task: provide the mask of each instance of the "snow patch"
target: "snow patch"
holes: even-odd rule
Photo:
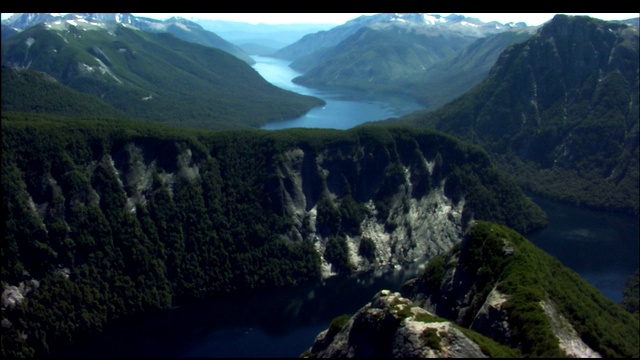
[[[184,24],[179,22],[176,22],[175,25],[186,31],[192,32],[191,31],[191,29]]]

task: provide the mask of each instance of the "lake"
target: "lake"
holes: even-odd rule
[[[352,314],[369,301],[374,294],[382,289],[399,290],[402,283],[419,273],[420,266],[414,268],[378,273],[368,273],[346,278],[333,278],[292,288],[264,292],[248,296],[235,296],[188,305],[141,320],[107,326],[104,332],[91,341],[77,345],[55,355],[65,357],[249,357],[268,358],[297,357],[312,344],[319,332],[327,328],[334,317],[347,313]],[[526,237],[536,245],[559,260],[601,291],[604,295],[617,302],[621,300],[624,283],[639,265],[638,249],[639,227],[636,219],[627,216],[579,208],[531,196],[549,216],[550,226]],[[267,125],[264,129],[276,130],[291,127],[309,127],[346,129],[365,122],[400,116],[419,108],[410,101],[394,98],[391,103],[352,94],[347,96],[304,88],[290,81],[299,74],[289,68],[287,61],[255,56],[257,63],[253,66],[265,79],[282,88],[323,98],[327,103],[326,107],[313,109],[299,118]]]
[[[640,266],[640,251],[639,247],[640,231],[637,219],[624,215],[579,208],[534,196],[530,197],[547,213],[550,225],[539,231],[526,236],[532,243],[558,259],[565,265],[577,273],[588,282],[599,289],[601,293],[616,302],[621,302],[623,294],[623,289],[628,277]]]
[[[394,117],[399,117],[423,108],[412,99],[396,95],[376,95],[345,91],[337,92],[332,92],[308,88],[292,83],[293,78],[302,75],[288,66],[291,61],[261,56],[252,56],[256,62],[253,67],[264,78],[271,83],[281,88],[303,94],[321,98],[327,102],[325,106],[313,108],[305,114],[298,118],[270,123],[263,126],[262,129],[275,130],[295,127],[318,128],[348,129],[366,122],[383,120]]]

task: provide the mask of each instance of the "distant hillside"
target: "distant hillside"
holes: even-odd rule
[[[638,214],[639,202],[639,130],[638,117],[639,82],[638,29],[621,24],[580,16],[573,17],[558,15],[528,40],[509,47],[500,57],[484,81],[464,95],[433,112],[419,112],[381,124],[401,123],[419,127],[432,127],[480,145],[496,158],[500,167],[508,172],[523,187],[546,196],[574,203]]]
[[[522,42],[530,38],[534,32],[531,28],[522,29],[516,28],[481,38],[446,57],[435,62],[421,73],[410,74],[399,82],[388,84],[389,88],[387,91],[393,91],[406,94],[415,98],[429,110],[434,110],[465,93],[484,80],[502,52],[510,45]]]
[[[137,17],[127,13],[70,13],[65,15],[40,13],[17,13],[2,21],[2,25],[15,31],[21,31],[44,22],[53,25],[65,22],[80,26],[85,24],[94,25],[103,25],[111,23],[117,23],[148,32],[168,32],[183,40],[220,49],[233,55],[251,65],[255,64],[255,61],[238,47],[223,39],[216,34],[206,30],[196,23],[179,17],[171,17],[165,21],[142,17]],[[3,38],[5,37],[3,27]]]
[[[1,29],[1,39],[3,40],[14,35],[18,33],[19,31],[9,26],[2,24]]]
[[[443,16],[423,14],[379,14],[371,16],[363,16],[327,31],[308,35],[299,41],[279,51],[275,55],[294,59],[290,66],[303,74],[292,81],[298,84],[319,89],[345,89],[378,94],[398,94],[413,98],[430,110],[438,107],[469,90],[484,78],[500,54],[508,45],[525,40],[533,34],[536,28],[520,24],[516,26],[496,23],[484,23],[476,19],[457,15]]]
[[[115,22],[77,27],[63,21],[54,27],[42,24],[27,29],[2,42],[2,65],[14,68],[36,70],[47,74],[63,85],[92,96],[124,113],[129,117],[182,126],[216,129],[259,127],[269,121],[295,117],[324,102],[320,99],[283,90],[270,84],[246,63],[221,50],[181,40],[168,33],[153,33],[136,30]],[[33,109],[25,108],[28,113]]]
[[[332,24],[307,24],[303,23],[289,24],[252,24],[240,22],[197,19],[193,21],[210,31],[220,36],[226,40],[240,47],[248,54],[268,56],[280,49],[285,47],[299,40],[305,35],[327,30],[335,26]]]
[[[478,39],[453,33],[443,35],[441,31],[430,32],[431,30],[418,31],[413,27],[405,27],[404,23],[385,26],[366,27],[334,47],[297,60],[290,66],[307,71],[293,82],[314,88],[331,88],[336,87],[375,93],[388,93],[401,94],[414,98],[428,109],[434,109],[464,93],[484,79],[502,51],[509,45],[526,40],[532,35],[532,29],[512,29]]]
[[[2,66],[2,85],[1,108],[2,112],[21,112],[96,118],[114,118],[122,119],[127,117],[125,113],[102,101],[98,98],[72,89],[59,83],[52,77],[44,73],[26,69],[20,70]]]
[[[298,41],[276,52],[273,56],[293,61],[315,54],[320,54],[324,51],[330,49],[359,31],[365,27],[398,26],[410,28],[417,32],[425,32],[438,33],[446,37],[453,34],[460,37],[478,38],[508,30],[514,26],[501,24],[496,22],[484,23],[476,19],[454,14],[447,16],[411,13],[404,14],[390,13],[382,13],[373,15],[364,15],[346,22],[345,24],[337,26],[328,30],[306,35]],[[304,73],[305,69],[292,66],[296,70]],[[515,27],[526,26],[523,24],[516,24]]]

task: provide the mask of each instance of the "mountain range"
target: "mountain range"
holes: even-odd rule
[[[333,28],[335,24],[308,24],[304,23],[284,24],[252,24],[240,22],[217,20],[212,20],[194,19],[193,21],[203,27],[203,28],[216,34],[239,47],[247,53],[254,55],[271,56],[274,52],[299,40],[305,35]]]
[[[543,252],[515,231],[492,223],[478,222],[470,227],[460,243],[446,253],[431,260],[424,272],[404,285],[400,293],[382,290],[353,315],[342,316],[334,319],[328,329],[320,333],[303,357],[332,358],[336,357],[433,358],[539,357],[544,358],[613,358],[638,356],[638,319],[604,297],[588,283],[566,268],[556,259]]]
[[[482,35],[456,16],[432,19],[424,14],[387,14],[373,24],[367,16],[348,22],[344,28],[308,35],[283,50],[302,64],[317,55],[307,74],[328,71],[336,58],[357,75],[369,53],[371,64],[393,63],[386,77],[404,67],[396,62],[419,58],[430,66],[435,84],[445,84],[445,65],[479,83],[452,100],[424,96],[444,106],[347,130],[293,129],[272,132],[254,129],[267,122],[297,115],[322,102],[318,99],[285,91],[268,84],[246,62],[225,51],[179,38],[168,31],[145,31],[131,25],[140,19],[119,15],[61,18],[41,14],[23,19],[39,23],[24,29],[2,28],[2,80],[2,350],[3,357],[42,356],[98,333],[107,325],[213,297],[290,286],[319,279],[428,261],[424,274],[407,284],[400,295],[382,291],[356,315],[336,320],[304,356],[448,356],[458,354],[485,356],[588,356],[637,357],[638,316],[612,302],[522,237],[546,225],[546,214],[522,192],[522,187],[551,197],[638,215],[638,27],[584,17],[558,16],[537,30],[514,25]],[[435,35],[421,27],[429,19],[458,24]],[[637,303],[637,283],[625,303]],[[170,27],[184,28],[176,18]],[[425,80],[413,77],[416,88]],[[584,352],[569,350],[574,343]]]
[[[580,16],[573,17],[557,15],[528,40],[511,46],[502,53],[486,78],[469,92],[436,110],[418,112],[390,122],[437,129],[480,145],[492,154],[501,168],[511,174],[522,187],[544,195],[569,202],[625,212],[637,217],[639,197],[638,102],[639,94],[638,29],[627,25]]]
[[[3,280],[3,314],[2,355],[11,357],[40,356],[95,333],[112,321],[148,314],[201,299],[293,285],[334,276],[409,264],[451,249],[474,219],[494,221],[527,233],[546,225],[545,213],[493,166],[483,149],[463,143],[442,133],[404,128],[371,127],[347,131],[303,129],[283,131],[210,131],[180,128],[140,121],[86,119],[2,112]]]
[[[299,84],[316,88],[337,88],[380,93],[397,93],[414,98],[427,108],[435,108],[464,93],[484,78],[502,50],[512,43],[526,40],[538,27],[528,27],[523,23],[501,24],[497,22],[485,23],[476,19],[453,14],[446,17],[426,14],[379,14],[368,16],[362,16],[329,30],[307,35],[295,43],[277,51],[273,56],[292,60],[291,67],[304,74],[293,80]],[[450,79],[465,79],[451,82]]]
[[[118,23],[141,30],[151,32],[168,32],[183,40],[220,49],[235,56],[251,65],[255,63],[253,59],[238,47],[230,43],[214,33],[206,30],[195,22],[179,17],[172,17],[164,21],[145,17],[137,17],[127,13],[72,13],[63,15],[42,13],[17,13],[2,22],[3,30],[6,27],[15,31],[21,31],[41,23],[67,23],[82,27],[83,26],[98,25],[104,23]]]
[[[290,92],[272,85],[262,78],[250,65],[225,51],[178,38],[169,32],[152,32],[139,30],[128,25],[130,18],[125,17],[115,21],[80,21],[76,18],[39,23],[2,41],[2,65],[21,71],[38,71],[46,74],[60,84],[96,98],[132,118],[184,126],[217,129],[258,127],[269,121],[299,116],[313,107],[324,104],[323,100]],[[42,104],[36,106],[29,102],[41,96],[25,97],[11,93],[19,90],[18,86],[3,86],[3,111],[40,111]],[[4,99],[19,99],[20,102],[7,103]],[[175,18],[167,29],[177,27]],[[41,85],[57,86],[50,82]],[[94,116],[104,116],[100,112]]]

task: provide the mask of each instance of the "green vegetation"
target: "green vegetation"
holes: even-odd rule
[[[426,33],[414,26],[404,29],[399,25],[376,29],[365,27],[335,46],[322,49],[310,56],[304,56],[294,61],[290,66],[304,74],[293,80],[297,83],[318,88],[343,88],[351,90],[355,89],[369,93],[403,95],[413,98],[428,109],[435,109],[463,94],[484,79],[503,50],[512,44],[524,41],[532,36],[531,32],[520,29],[493,34],[482,38],[449,33],[445,36],[433,36],[428,29]]]
[[[441,340],[439,335],[438,334],[436,329],[431,328],[427,328],[421,333],[420,338],[424,343],[426,346],[432,349],[437,350],[442,350]]]
[[[115,24],[109,29],[82,30],[70,25],[67,30],[47,29],[42,23],[2,41],[2,65],[14,68],[28,68],[30,71],[14,70],[14,76],[6,77],[3,69],[2,92],[2,111],[32,112],[81,117],[107,116],[117,111],[127,117],[186,127],[212,129],[256,128],[268,122],[297,117],[312,108],[324,104],[323,100],[286,91],[270,84],[246,63],[219,49],[181,40],[168,33],[150,33]],[[42,72],[57,82],[43,80],[30,75],[32,71]],[[71,96],[55,98],[56,90]],[[22,96],[32,81],[34,86],[28,88],[28,96]],[[102,108],[106,108],[105,114],[96,114]]]
[[[297,129],[275,132],[251,130],[217,132],[178,128],[145,121],[77,118],[2,112],[3,263],[2,270],[3,286],[29,286],[29,294],[18,305],[2,312],[8,328],[2,333],[2,354],[6,356],[38,356],[95,333],[114,320],[161,311],[177,304],[232,293],[295,285],[321,277],[320,258],[311,239],[292,241],[287,236],[295,225],[284,207],[286,182],[275,173],[284,152],[301,148],[312,158],[306,178],[318,185],[305,190],[309,209],[318,206],[317,232],[328,235],[326,257],[342,274],[351,271],[345,234],[359,235],[358,224],[363,215],[363,204],[379,194],[381,185],[396,181],[399,164],[411,165],[442,153],[441,178],[456,177],[456,182],[473,185],[468,193],[457,188],[449,191],[465,198],[474,217],[511,224],[522,230],[538,228],[544,224],[544,214],[513,185],[495,172],[484,152],[436,132],[398,128],[364,127],[347,131]],[[323,177],[314,154],[325,154],[323,165],[341,182]],[[478,205],[490,200],[498,208],[487,211]],[[333,201],[327,194],[330,188],[341,194]],[[424,176],[424,167],[418,167],[412,178]],[[363,244],[364,253],[371,255],[373,248]],[[349,154],[346,162],[340,153]],[[512,212],[511,222],[505,212]]]
[[[636,269],[635,273],[629,276],[628,280],[625,284],[622,304],[631,314],[639,315],[640,295],[639,283],[640,273],[640,269]]]
[[[492,358],[521,358],[523,357],[519,350],[508,347],[497,342],[492,339],[477,332],[454,324],[455,327],[462,332],[470,339],[478,345],[483,353]]]
[[[527,41],[510,46],[503,52],[486,79],[462,96],[431,112],[417,112],[396,120],[384,121],[379,124],[400,123],[440,130],[483,147],[501,169],[507,173],[522,187],[542,196],[575,204],[623,212],[637,217],[640,202],[638,148],[639,115],[638,106],[638,29],[587,17],[557,16]]]
[[[346,323],[351,319],[351,315],[347,314],[343,314],[343,315],[338,316],[333,319],[330,324],[327,335],[327,338],[333,338],[336,334],[340,332]]]
[[[59,83],[54,79],[43,73],[25,69],[21,71],[2,65],[2,112],[14,112],[21,111],[31,113],[39,113],[55,115],[86,117],[93,118],[97,117],[110,118],[126,118],[125,114],[93,96],[76,91]]]
[[[370,238],[364,237],[361,240],[358,250],[358,254],[362,256],[372,262],[375,261],[375,256],[376,246],[374,242]]]
[[[334,265],[336,271],[340,274],[349,274],[355,269],[349,258],[349,253],[348,246],[345,239],[343,237],[329,236],[327,241],[325,253],[325,257],[327,261]]]
[[[506,227],[491,223],[479,221],[468,230],[460,246],[441,256],[432,260],[411,291],[432,297],[436,303],[436,308],[447,309],[446,300],[440,300],[443,296],[452,297],[442,285],[446,272],[453,271],[452,266],[457,266],[456,275],[464,283],[470,284],[468,290],[454,289],[450,291],[466,291],[469,305],[465,316],[461,318],[459,325],[468,328],[493,287],[509,298],[502,306],[508,320],[510,334],[505,344],[520,351],[524,356],[539,357],[561,357],[565,354],[560,350],[548,316],[540,304],[544,302],[556,307],[561,315],[566,318],[587,345],[605,357],[638,357],[639,328],[638,320],[621,306],[604,297],[592,286],[564,266],[556,259],[537,248],[518,233]],[[441,316],[457,316],[453,314],[437,314]],[[459,261],[451,261],[456,255]]]

